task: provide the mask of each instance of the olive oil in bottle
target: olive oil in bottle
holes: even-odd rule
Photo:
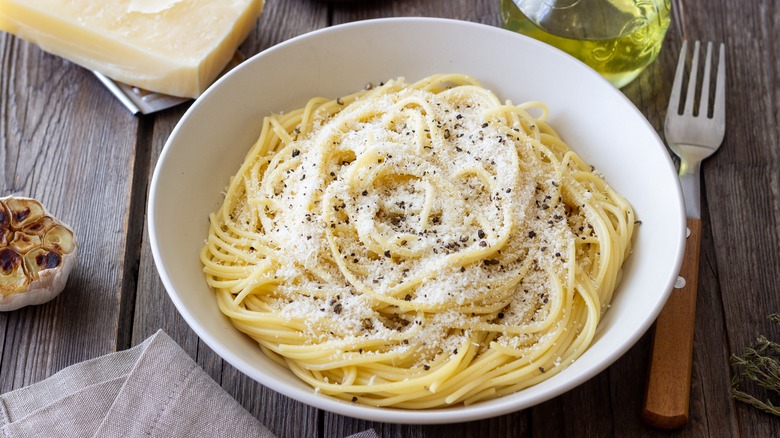
[[[524,34],[552,45],[576,57],[597,71],[617,87],[622,87],[630,82],[655,59],[661,47],[669,22],[669,0],[500,0],[502,21],[505,28]]]

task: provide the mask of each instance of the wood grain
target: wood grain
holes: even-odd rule
[[[136,143],[137,121],[115,105],[113,98],[95,81],[90,73],[71,63],[45,53],[35,46],[3,34],[0,38],[1,89],[0,138],[0,179],[3,195],[17,194],[37,198],[56,216],[73,227],[81,248],[78,264],[72,273],[66,289],[53,301],[0,316],[0,335],[4,340],[0,369],[0,391],[6,391],[35,382],[68,365],[111,351],[116,348],[121,284],[127,274],[124,263],[129,200],[131,195],[130,176],[133,168]]]
[[[685,245],[685,250],[679,277],[669,298],[655,323],[645,402],[642,415],[645,422],[657,428],[666,429],[675,429],[683,427],[688,422],[691,375],[695,321],[701,234],[701,220],[697,218],[687,218],[688,234]]]
[[[703,397],[697,403],[717,403],[708,407],[703,421],[733,423],[732,429],[724,429],[723,436],[736,427],[742,436],[779,436],[777,420],[743,404],[729,405],[735,402],[722,398],[728,389],[728,381],[717,381],[711,372],[720,371],[728,362],[728,354],[739,354],[761,334],[780,340],[780,331],[765,319],[767,315],[780,309],[780,295],[776,293],[780,268],[780,159],[778,114],[780,74],[780,53],[776,36],[780,22],[780,11],[775,1],[735,2],[720,0],[706,5],[686,1],[685,29],[691,39],[723,41],[727,44],[728,105],[726,138],[718,153],[703,164],[706,210],[711,232],[711,251],[702,252],[700,294],[721,301],[723,314],[697,314],[697,319],[712,326],[715,322],[723,325],[725,356],[713,357],[712,352],[695,346],[695,354],[709,354],[693,366],[701,372]],[[697,323],[697,333],[713,334]],[[712,289],[705,289],[705,279]],[[718,416],[727,411],[729,416]]]
[[[46,305],[0,314],[0,392],[31,384],[70,364],[137,344],[158,329],[164,329],[223,387],[276,434],[283,437],[339,437],[373,427],[381,437],[501,437],[594,436],[751,437],[780,436],[780,420],[729,399],[730,355],[752,344],[759,333],[780,340],[780,331],[765,319],[768,313],[780,311],[780,144],[780,10],[775,0],[714,0],[707,2],[674,0],[677,13],[658,60],[622,90],[663,138],[663,117],[682,38],[721,41],[728,45],[727,136],[719,152],[703,164],[703,213],[688,424],[677,430],[663,433],[647,426],[640,419],[651,340],[648,334],[606,371],[565,394],[527,410],[482,421],[436,426],[397,425],[351,419],[310,408],[271,391],[243,376],[202,343],[177,312],[157,276],[145,228],[148,184],[161,148],[187,105],[147,117],[132,117],[87,71],[6,34],[0,34],[0,195],[21,194],[36,197],[77,231],[82,247],[81,259],[63,295]],[[498,0],[374,0],[370,1],[268,0],[265,12],[241,49],[248,56],[305,32],[350,21],[395,16],[435,16],[499,25]]]

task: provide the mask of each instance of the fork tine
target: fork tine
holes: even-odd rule
[[[680,52],[679,58],[671,92],[667,110],[667,118],[673,115],[679,114],[680,99],[684,72],[684,67],[687,51],[687,40],[683,42]]]
[[[722,42],[720,45],[718,66],[716,82],[715,99],[714,103],[713,116],[714,121],[720,125],[725,126],[725,115],[726,111],[725,94],[726,83],[725,60],[725,46]]]
[[[685,115],[692,115],[693,113],[694,101],[696,85],[698,73],[698,65],[700,46],[700,42],[697,40],[694,45],[693,53],[686,97],[685,107],[683,113]]]
[[[710,85],[711,68],[712,48],[712,42],[708,42],[705,60],[705,64],[700,95],[700,101],[698,109],[698,116],[708,117],[709,109]]]

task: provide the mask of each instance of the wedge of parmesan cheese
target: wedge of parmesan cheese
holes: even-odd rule
[[[114,80],[155,92],[184,97],[197,97],[215,80],[254,25],[263,8],[264,0],[0,0],[0,30],[8,32],[38,45],[44,50],[67,59],[89,69],[97,71]]]

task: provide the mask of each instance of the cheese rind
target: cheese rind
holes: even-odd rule
[[[156,92],[183,97],[197,97],[215,80],[254,25],[263,8],[264,0],[164,0],[140,2],[136,0],[76,0],[65,2],[58,0],[0,0],[0,29],[38,45],[44,50],[72,61],[86,68],[100,72],[115,80]]]

